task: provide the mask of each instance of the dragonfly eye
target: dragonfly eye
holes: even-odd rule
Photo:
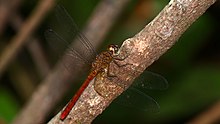
[[[117,54],[119,47],[118,49],[118,45],[115,45],[111,44],[110,46],[109,44],[108,50],[113,54]]]

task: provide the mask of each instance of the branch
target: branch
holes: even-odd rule
[[[96,77],[96,81],[93,80],[82,95],[72,110],[69,115],[64,121],[64,123],[77,124],[81,123],[85,124],[90,123],[112,102],[112,100],[129,87],[134,79],[163,54],[176,42],[187,28],[213,4],[216,0],[171,0],[153,21],[149,23],[146,27],[133,37],[126,40],[121,47],[119,57],[122,57],[128,55],[124,60],[118,61],[121,65],[126,64],[126,66],[119,67],[112,62],[110,65],[110,72],[118,76],[110,80],[106,74],[102,78]],[[63,123],[59,118],[60,114],[59,112],[48,124],[54,124]],[[95,82],[96,91],[94,89],[94,82]]]
[[[29,43],[26,44],[29,51],[33,60],[33,61],[37,67],[38,72],[41,77],[44,77],[49,73],[50,67],[45,55],[44,56],[43,49],[40,45],[40,40],[33,36],[31,38],[30,36],[27,42]],[[19,30],[24,23],[20,15],[17,14],[19,13],[16,13],[12,16],[14,17],[13,20],[11,20],[12,27],[17,31]]]
[[[36,28],[48,11],[54,6],[55,2],[54,0],[41,0],[39,4],[36,9],[35,9],[33,13],[24,23],[24,24],[18,33],[15,37],[14,36],[11,42],[10,40],[10,43],[1,54],[0,57],[0,76],[1,76],[3,72],[12,60],[19,52],[18,52],[24,45],[28,40],[26,40]]]
[[[20,113],[17,116],[13,122],[15,124],[26,124],[41,123],[45,123],[45,119],[48,115],[48,114],[62,98],[69,88],[70,90],[70,85],[74,79],[78,78],[78,73],[74,70],[67,70],[69,71],[67,74],[66,68],[63,67],[63,63],[69,63],[66,65],[71,65],[75,66],[77,64],[73,61],[69,62],[65,55],[58,63],[52,73],[49,74],[47,78],[43,81],[31,98],[30,100]],[[84,30],[84,34],[92,41],[96,41],[98,42],[94,43],[94,47],[97,47],[101,42],[109,30],[110,28],[119,16],[124,7],[126,6],[129,1],[130,0],[119,0],[121,1],[113,0],[102,0],[95,10],[92,15],[87,26],[86,26]],[[80,67],[83,68],[83,65]]]
[[[214,103],[216,104],[210,108],[206,111],[202,113],[188,123],[189,124],[210,124],[214,123],[219,120],[220,116],[220,101],[216,102],[218,103]]]

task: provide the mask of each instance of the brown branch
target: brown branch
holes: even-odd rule
[[[12,60],[15,57],[18,52],[28,40],[25,39],[29,38],[32,33],[39,24],[48,11],[52,8],[55,3],[55,1],[53,0],[41,0],[39,4],[36,8],[31,15],[24,24],[16,36],[14,37],[10,43],[5,49],[0,56],[0,76],[1,76],[3,72]]]
[[[93,80],[89,86],[88,86],[72,110],[69,115],[64,121],[64,122],[59,119],[60,113],[55,116],[49,123],[50,124],[67,123],[72,124],[76,124],[80,123],[84,124],[91,123],[111,102],[115,98],[129,86],[136,77],[170,48],[179,38],[187,28],[213,4],[216,0],[171,0],[169,4],[163,9],[157,17],[142,30],[132,38],[126,40],[122,46],[120,50],[119,58],[128,55],[124,60],[117,62],[123,64],[128,64],[125,66],[119,67],[113,63],[111,63],[110,72],[118,76],[111,79],[107,78],[107,74],[105,74],[103,78],[102,76],[96,78],[95,84],[96,90],[94,90]]]
[[[48,114],[58,102],[69,88],[69,86],[72,80],[78,76],[76,71],[74,70],[67,70],[69,71],[67,74],[66,68],[63,67],[63,63],[70,63],[66,57],[67,56],[64,56],[57,65],[54,70],[41,84],[33,95],[29,102],[27,104],[23,109],[17,116],[13,122],[15,124],[27,124],[40,123],[44,123],[46,118]],[[94,47],[97,47],[101,42],[107,33],[110,28],[119,16],[124,7],[128,2],[130,0],[122,0],[118,1],[114,0],[111,1],[107,0],[102,0],[92,15],[87,26],[85,27],[84,34],[92,41],[96,41],[96,43],[94,43]],[[71,65],[75,66],[77,64],[72,61],[71,60],[72,63],[66,65]]]
[[[36,68],[41,78],[45,77],[50,71],[50,68],[48,60],[47,60],[42,47],[39,42],[40,42],[39,39],[35,38],[37,37],[33,37],[29,39],[31,41],[27,43],[27,47],[30,53],[34,63],[36,66]]]
[[[29,40],[27,44],[26,44],[28,49],[30,53],[32,58],[35,61],[33,61],[37,67],[37,69],[41,77],[45,77],[49,72],[50,68],[49,63],[46,58],[46,56],[45,56],[41,46],[40,45],[39,41],[35,36],[34,38],[33,36],[26,40]],[[21,17],[22,16],[20,16],[16,13],[12,16],[14,17],[11,21],[11,23],[14,29],[17,31],[20,29],[24,22],[23,21]]]
[[[202,113],[188,123],[189,124],[213,124],[217,122],[215,121],[219,121],[220,115],[220,101],[217,102],[217,103],[206,111]]]

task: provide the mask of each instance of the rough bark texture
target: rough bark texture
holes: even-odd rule
[[[37,88],[35,92],[25,106],[13,121],[13,124],[38,124],[45,123],[45,121],[51,111],[61,99],[70,87],[70,84],[77,83],[72,81],[77,78],[79,77],[78,73],[74,70],[67,70],[63,65],[63,63],[74,66],[77,64],[79,65],[78,68],[84,68],[82,63],[77,63],[74,61],[69,61],[69,58],[65,55],[58,63],[52,72],[42,81],[40,86]],[[87,26],[85,28],[83,33],[92,41],[97,41],[93,44],[96,49],[101,43],[101,42],[107,33],[108,31],[122,11],[129,1],[130,0],[102,0],[98,5],[92,15]]]
[[[103,78],[103,76],[98,76],[95,81],[100,85],[97,91],[101,91],[101,95],[97,93],[94,89],[93,80],[87,88],[78,101],[72,110],[67,118],[63,121],[59,120],[60,113],[55,116],[49,123],[50,124],[64,123],[73,124],[77,124],[81,123],[86,124],[91,123],[111,102],[115,98],[127,88],[128,88],[134,79],[163,54],[176,42],[187,28],[213,4],[216,0],[171,0],[167,6],[163,9],[153,21],[149,23],[146,27],[133,37],[126,40],[121,47],[120,51],[119,58],[126,58],[121,61],[119,60],[116,62],[120,65],[127,65],[125,66],[118,66],[112,62],[110,66],[111,66],[109,71],[113,74],[118,76],[110,79],[108,78],[106,73]]]

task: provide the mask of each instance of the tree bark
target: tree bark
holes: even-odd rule
[[[126,65],[124,66],[118,66],[113,61],[110,65],[110,72],[118,77],[116,77],[109,79],[107,73],[103,76],[97,77],[95,81],[94,79],[91,83],[86,89],[72,110],[67,118],[62,122],[59,117],[60,113],[57,114],[48,124],[59,124],[63,123],[74,124],[80,124],[78,123],[88,124],[92,122],[113,100],[131,85],[133,80],[137,77],[149,66],[174,45],[174,44],[192,23],[202,15],[216,0],[171,0],[165,7],[158,15],[154,20],[153,20],[145,27],[138,33],[133,37],[126,40],[124,42],[120,49],[120,53],[118,57],[122,59],[117,61],[120,65]],[[94,82],[100,84],[98,90],[102,92],[97,94],[97,90],[94,90]]]

